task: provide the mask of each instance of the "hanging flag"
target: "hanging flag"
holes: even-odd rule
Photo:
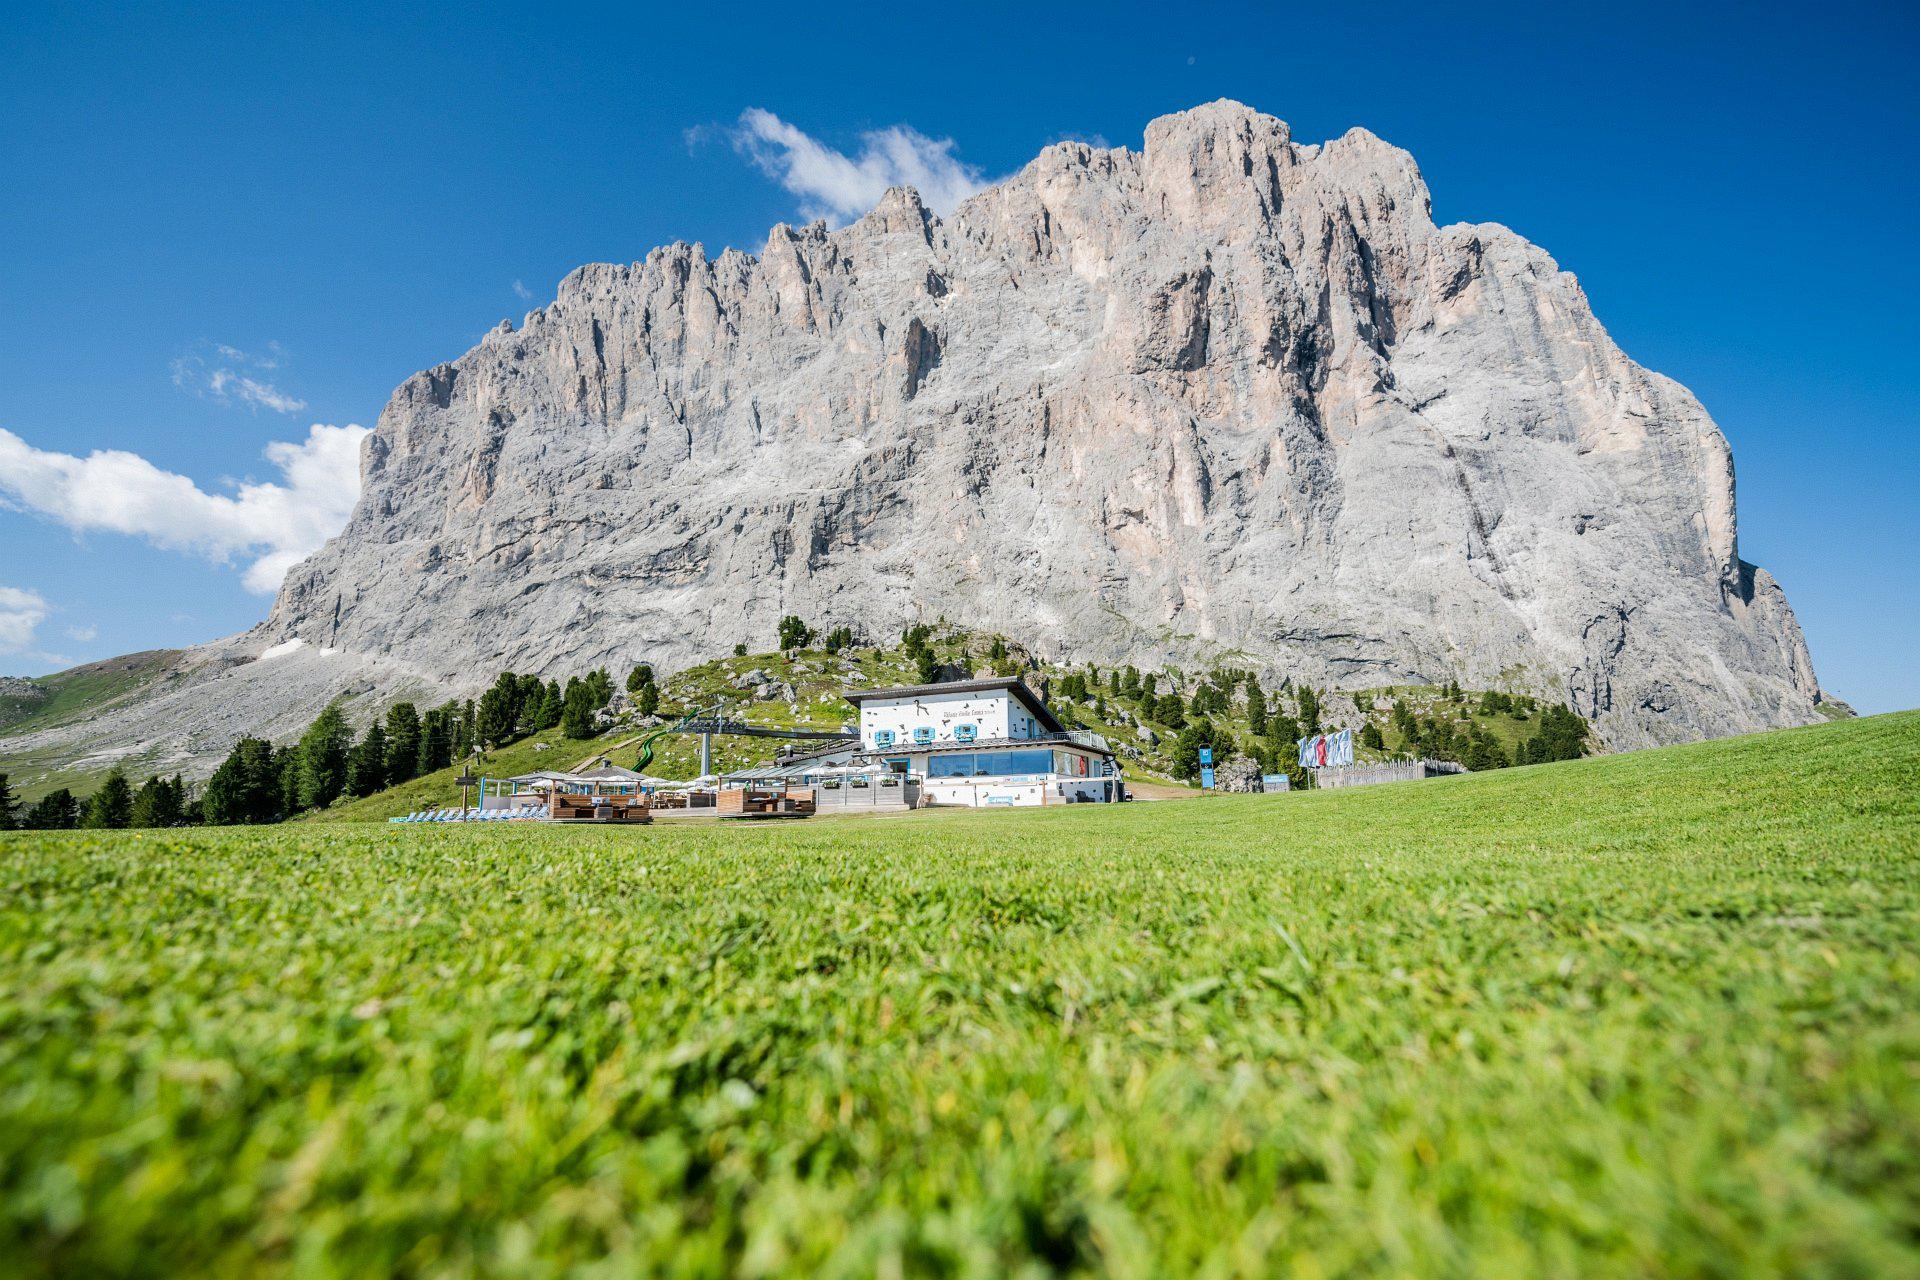
[[[1353,735],[1351,729],[1345,729],[1334,735],[1329,740],[1328,756],[1327,763],[1331,766],[1349,766],[1353,764]]]

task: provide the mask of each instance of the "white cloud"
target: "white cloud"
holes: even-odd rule
[[[162,548],[198,554],[224,564],[238,557],[254,557],[242,579],[249,590],[271,595],[289,570],[344,527],[359,493],[359,448],[369,430],[357,425],[312,424],[305,441],[269,443],[263,454],[282,474],[282,483],[240,482],[231,496],[204,491],[188,477],[162,470],[135,453],[99,449],[84,457],[36,449],[6,429],[0,429],[0,501],[40,514],[78,533],[105,531],[140,537]]]
[[[750,107],[730,135],[735,147],[786,189],[801,197],[801,211],[806,218],[821,217],[834,224],[860,216],[874,207],[888,187],[914,186],[928,207],[943,215],[988,183],[980,169],[953,156],[954,140],[930,138],[903,124],[861,134],[860,154],[851,157],[826,145],[768,111]]]
[[[69,626],[64,629],[66,635],[70,638],[83,644],[91,642],[98,638],[99,631],[97,625],[87,624]]]
[[[280,413],[294,413],[306,407],[306,402],[286,393],[258,374],[278,370],[284,354],[278,343],[269,343],[267,355],[253,355],[229,345],[201,343],[171,362],[173,384],[203,398],[226,404],[237,404],[253,409],[264,408]]]
[[[520,279],[515,279],[512,283],[513,292],[522,302],[529,302],[533,300],[533,294]]]
[[[37,628],[48,616],[50,607],[45,600],[33,591],[0,585],[0,654],[14,654],[29,650],[33,645]]]

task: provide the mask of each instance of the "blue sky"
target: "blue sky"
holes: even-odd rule
[[[1602,320],[1631,356],[1693,388],[1734,443],[1743,554],[1780,578],[1807,631],[1823,685],[1867,711],[1920,705],[1909,556],[1920,540],[1920,416],[1914,408],[1920,111],[1911,90],[1920,26],[1912,5],[1561,6],[1173,6],[512,8],[475,5],[395,16],[382,6],[14,5],[0,13],[0,83],[9,87],[0,161],[0,431],[0,464],[32,491],[0,508],[0,673],[32,673],[139,648],[182,645],[243,629],[264,615],[272,578],[341,509],[341,460],[407,374],[459,354],[495,323],[548,300],[559,277],[583,261],[630,261],[675,238],[758,251],[771,224],[859,198],[859,174],[829,174],[802,192],[778,181],[794,140],[854,158],[884,142],[935,179],[1003,176],[1062,136],[1135,146],[1151,117],[1226,95],[1287,119],[1304,141],[1363,125],[1418,157],[1440,220],[1506,222],[1579,275]],[[761,159],[730,141],[757,109]],[[102,488],[142,495],[133,510],[92,497]]]

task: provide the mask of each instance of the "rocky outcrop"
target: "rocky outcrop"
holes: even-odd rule
[[[1636,365],[1607,337],[1576,281],[1544,252],[1498,224],[1436,226],[1413,158],[1360,129],[1323,145],[1297,144],[1282,121],[1223,101],[1152,122],[1140,151],[1061,143],[940,221],[904,189],[850,227],[775,227],[758,256],[674,243],[631,265],[590,264],[565,278],[554,301],[398,388],[365,447],[363,495],[346,531],[289,576],[266,624],[240,642],[256,651],[294,637],[438,686],[475,687],[501,667],[556,674],[645,658],[666,669],[772,637],[780,615],[862,623],[877,634],[933,617],[1005,633],[1052,657],[1225,662],[1343,688],[1450,678],[1569,699],[1616,746],[1643,745],[1810,721],[1821,696],[1801,633],[1777,584],[1738,555],[1732,462],[1725,438],[1686,388]]]

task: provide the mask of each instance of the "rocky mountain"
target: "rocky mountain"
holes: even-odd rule
[[[364,449],[363,493],[346,531],[290,575],[264,625],[204,651],[173,693],[175,718],[216,702],[260,723],[329,688],[473,688],[502,668],[560,673],[646,657],[667,670],[769,636],[782,613],[888,631],[932,617],[1014,636],[1051,655],[1107,662],[1219,661],[1346,688],[1449,678],[1569,699],[1617,747],[1637,746],[1812,721],[1822,697],[1800,629],[1777,584],[1738,555],[1732,459],[1724,436],[1685,387],[1636,365],[1607,337],[1576,281],[1541,250],[1499,224],[1437,226],[1413,157],[1360,129],[1321,145],[1296,143],[1281,120],[1223,101],[1153,121],[1139,151],[1062,143],[940,220],[903,188],[849,227],[775,227],[758,256],[673,243],[630,265],[590,264],[565,278],[554,301],[398,388]],[[152,703],[130,713],[121,738],[171,731]]]

